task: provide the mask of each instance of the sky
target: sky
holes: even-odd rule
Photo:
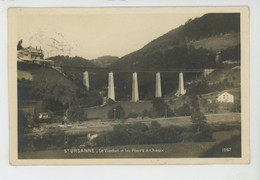
[[[88,59],[94,59],[102,56],[109,55],[121,57],[139,49],[151,41],[179,26],[184,24],[187,20],[202,16],[202,13],[154,13],[132,13],[120,14],[116,13],[104,14],[101,13],[65,15],[58,14],[50,15],[48,14],[44,15],[40,14],[28,15],[20,15],[18,19],[18,29],[17,42],[21,39],[23,40],[23,47],[31,46],[39,48],[40,46],[44,53],[46,58],[57,55],[79,56]]]

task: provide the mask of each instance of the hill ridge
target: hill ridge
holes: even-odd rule
[[[182,67],[189,66],[186,64],[191,63],[190,67],[199,66],[203,66],[207,68],[215,66],[215,60],[216,52],[222,48],[208,50],[206,46],[195,46],[189,42],[197,41],[202,39],[206,40],[215,36],[217,38],[227,34],[233,34],[235,37],[234,44],[230,43],[231,47],[240,44],[240,35],[235,36],[234,34],[239,34],[240,30],[240,15],[237,13],[209,13],[211,14],[206,14],[199,18],[197,18],[188,21],[184,24],[153,40],[147,44],[142,48],[138,50],[128,54],[122,57],[116,62],[110,65],[111,66],[121,67],[125,66],[138,67],[144,67],[149,68],[150,66],[161,67],[159,66],[170,67]],[[219,46],[223,44],[227,43],[227,41],[223,41]]]

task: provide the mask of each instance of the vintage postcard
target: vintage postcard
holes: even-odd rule
[[[250,163],[249,113],[249,7],[172,7],[130,8],[9,8],[8,13],[9,108],[10,128],[10,164],[15,165],[59,165],[102,164],[233,164]]]

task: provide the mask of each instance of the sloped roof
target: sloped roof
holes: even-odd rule
[[[227,91],[220,93],[218,96],[218,97],[224,94],[227,94],[233,96],[233,95],[229,93]]]

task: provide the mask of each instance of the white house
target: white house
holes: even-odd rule
[[[225,92],[221,94],[217,97],[217,101],[223,103],[221,102],[228,103],[233,103],[234,101],[234,96],[233,95],[226,92]]]

